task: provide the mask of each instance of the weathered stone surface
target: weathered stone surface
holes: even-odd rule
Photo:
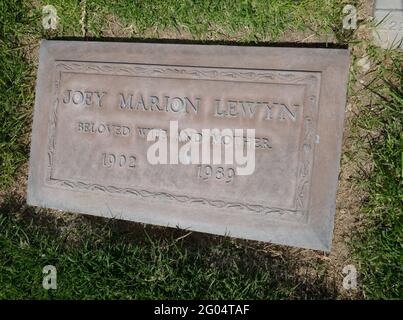
[[[374,31],[374,36],[377,43],[383,48],[398,48],[403,49],[403,0],[376,0],[374,7],[374,20],[377,25]]]
[[[41,45],[31,149],[28,191],[28,204],[39,206],[181,228],[322,250],[330,250],[341,147],[349,59],[347,50],[335,49],[248,47],[63,41],[43,41]],[[152,142],[146,141],[147,128],[168,129],[172,120],[178,120],[179,129],[252,128],[256,130],[256,166],[252,175],[236,175],[232,165],[150,164],[145,156]]]

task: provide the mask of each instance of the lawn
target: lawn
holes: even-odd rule
[[[0,298],[5,299],[206,299],[346,299],[366,298],[397,299],[403,297],[402,241],[402,167],[403,157],[401,52],[397,50],[383,50],[373,45],[370,38],[369,1],[348,1],[358,7],[360,28],[354,32],[342,30],[343,8],[347,1],[308,0],[246,1],[108,1],[104,0],[82,1],[28,1],[6,0],[0,3],[1,20],[0,47],[0,173]],[[333,247],[331,254],[185,231],[30,207],[26,205],[26,183],[39,39],[72,38],[84,39],[131,38],[147,40],[178,39],[206,43],[210,42],[259,44],[320,42],[324,45],[348,45],[352,56],[348,103]],[[42,26],[42,7],[48,4],[55,5],[59,19],[57,30],[45,30]],[[42,286],[42,267],[53,264],[57,269],[58,290],[44,290]],[[342,268],[353,264],[358,270],[358,289],[344,289]],[[362,71],[360,60],[368,56],[369,70]]]

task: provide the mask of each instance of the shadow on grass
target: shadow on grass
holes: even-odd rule
[[[190,299],[196,298],[263,299],[332,299],[337,297],[335,281],[328,273],[324,261],[309,255],[309,251],[271,245],[260,242],[243,240],[169,228],[145,225],[139,223],[82,215],[64,213],[27,206],[24,197],[8,194],[3,199],[0,205],[0,241],[6,245],[2,250],[17,257],[14,265],[32,265],[32,261],[23,262],[33,254],[24,255],[24,249],[19,249],[20,238],[11,229],[17,227],[29,238],[30,250],[42,252],[50,245],[57,249],[47,258],[66,274],[75,274],[74,279],[65,284],[64,292],[57,290],[55,297],[64,299],[89,297],[97,299],[122,298],[175,298]],[[77,295],[72,294],[67,288],[74,289],[89,278],[92,282],[101,283],[95,293],[87,289]],[[127,288],[128,277],[137,285],[132,289]],[[3,257],[0,269],[6,264]],[[1,239],[6,234],[9,239]],[[3,288],[7,288],[7,284],[2,283]],[[4,268],[1,273],[8,272]],[[68,261],[75,261],[74,265]]]
[[[318,48],[341,49],[349,48],[347,44],[320,42],[316,43],[298,42],[271,42],[249,41],[242,42],[238,41],[220,40],[202,40],[182,39],[160,38],[133,37],[129,38],[125,37],[76,37],[72,36],[58,37],[47,36],[47,40],[83,41],[94,42],[114,42],[137,43],[150,43],[173,44],[182,44],[205,45],[249,46],[260,47],[285,47],[296,48],[300,47],[309,48]]]

